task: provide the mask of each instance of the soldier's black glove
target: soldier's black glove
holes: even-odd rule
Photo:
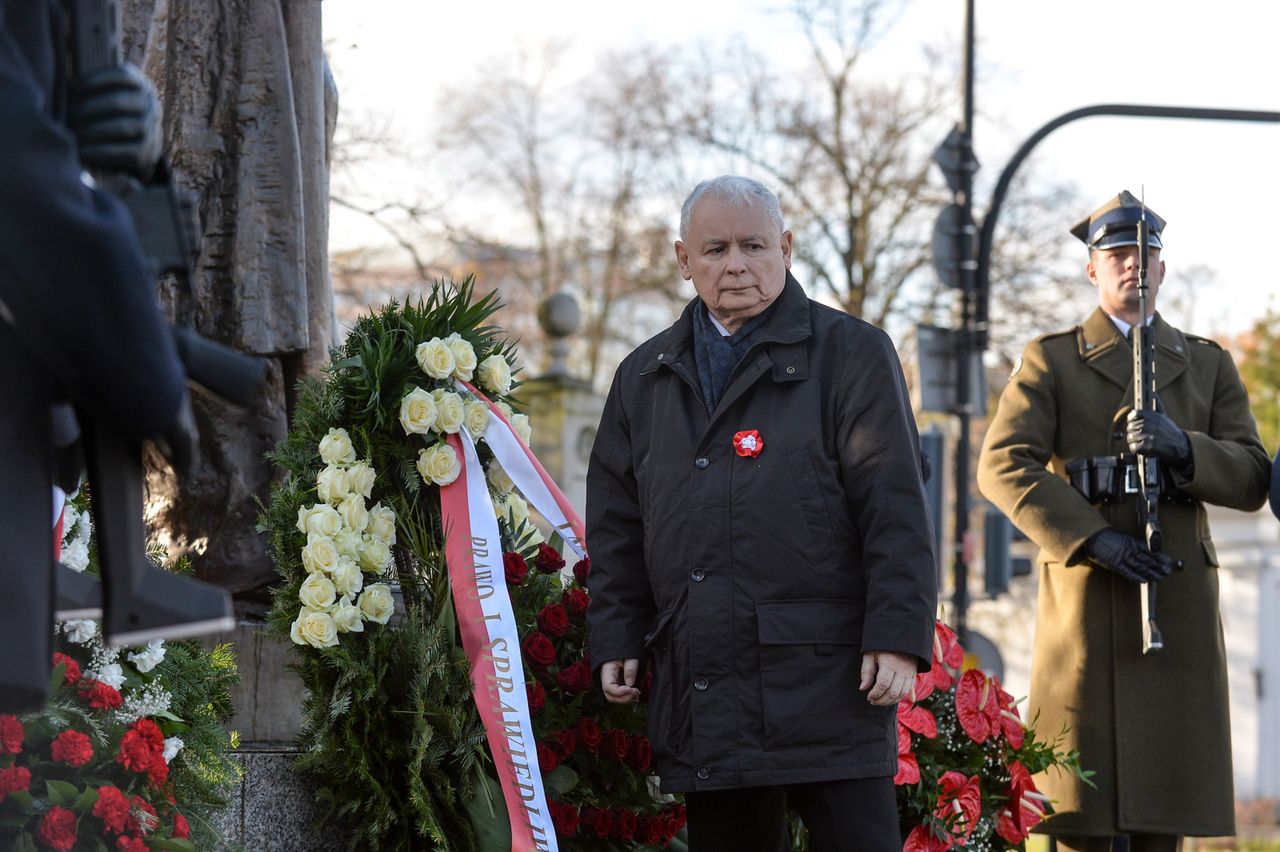
[[[88,169],[112,172],[124,172],[145,180],[150,177],[163,153],[160,105],[154,87],[136,66],[123,64],[118,66],[101,68],[87,73],[72,86],[68,106],[67,125],[77,141],[82,162]]]
[[[1108,528],[1100,531],[1091,537],[1084,546],[1084,553],[1091,561],[1099,566],[1112,571],[1134,583],[1158,582],[1166,577],[1176,566],[1176,561],[1163,553],[1151,553],[1136,539],[1115,529]]]
[[[1185,432],[1165,414],[1153,411],[1130,411],[1126,424],[1126,440],[1131,452],[1154,457],[1182,471],[1190,467],[1193,459],[1190,441]]]

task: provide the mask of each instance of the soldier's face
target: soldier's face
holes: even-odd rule
[[[695,204],[690,215],[686,240],[675,242],[675,252],[683,277],[692,281],[698,294],[714,317],[732,333],[747,320],[765,310],[781,293],[791,261],[792,234],[788,231],[781,233],[761,204],[751,204],[740,207],[711,196],[703,196]]]
[[[1126,318],[1128,314],[1137,317],[1139,310],[1139,254],[1137,246],[1121,246],[1116,248],[1092,251],[1086,269],[1089,279],[1097,288],[1100,307],[1109,314]],[[1147,302],[1148,312],[1154,312],[1157,294],[1164,276],[1165,264],[1159,258],[1159,248],[1149,250],[1147,277]]]

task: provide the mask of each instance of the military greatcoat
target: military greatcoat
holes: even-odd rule
[[[1185,334],[1155,316],[1157,394],[1167,413],[1188,435],[1195,465],[1190,479],[1174,475],[1175,484],[1194,500],[1159,508],[1166,552],[1186,563],[1158,586],[1158,615],[1166,646],[1160,653],[1142,655],[1139,586],[1085,561],[1080,550],[1090,535],[1109,526],[1141,538],[1134,502],[1092,506],[1068,483],[1064,468],[1071,459],[1125,453],[1124,422],[1133,400],[1131,348],[1108,316],[1099,309],[1081,326],[1032,341],[1004,391],[985,440],[977,474],[980,490],[1039,546],[1039,592],[1029,712],[1041,734],[1051,738],[1066,728],[1065,747],[1079,750],[1082,764],[1095,773],[1096,790],[1052,770],[1035,780],[1054,800],[1058,813],[1044,825],[1048,833],[1090,835],[1137,832],[1188,835],[1233,835],[1234,809],[1225,653],[1219,610],[1218,563],[1203,504],[1253,511],[1267,498],[1269,460],[1258,435],[1245,390],[1229,354],[1212,341]]]

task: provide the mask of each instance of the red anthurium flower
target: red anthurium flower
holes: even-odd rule
[[[969,737],[976,742],[981,743],[994,733],[998,733],[999,708],[996,703],[995,691],[985,674],[978,670],[972,669],[962,675],[956,689],[955,698],[956,714],[962,728]],[[993,732],[993,720],[998,724]]]
[[[1000,727],[1009,743],[1015,750],[1022,747],[1025,735],[1025,729],[1022,723],[1012,696],[1003,690],[999,683],[998,679],[993,678],[993,683],[996,688],[996,702],[999,713],[999,721]]]
[[[733,445],[738,456],[743,457],[755,457],[759,456],[764,447],[764,442],[757,429],[738,431],[733,438]]]
[[[937,737],[937,722],[931,711],[924,707],[906,700],[898,704],[897,717],[900,725],[929,739]]]
[[[899,753],[897,760],[897,770],[893,781],[895,785],[906,785],[920,783],[921,777],[918,762],[916,756],[910,753]]]
[[[910,732],[899,720],[897,727],[898,735],[898,754],[905,754],[910,752],[911,741]]]
[[[958,638],[954,631],[940,621],[935,621],[934,656],[935,664],[939,660],[952,669],[959,669],[963,662],[964,653],[959,643]]]
[[[1044,818],[1045,812],[1040,796],[1031,779],[1030,774],[1022,764],[1016,760],[1011,762],[1009,769],[1011,777],[1005,809],[998,816],[996,830],[1000,837],[1012,844],[1021,844],[1034,826]]]
[[[915,677],[911,699],[916,702],[922,701],[929,697],[935,690],[940,688],[944,689],[950,687],[950,676],[943,667],[935,663],[929,672],[919,673]],[[939,674],[946,679],[946,683],[940,686],[938,685]]]
[[[966,778],[962,773],[955,771],[947,771],[939,780],[939,800],[935,815],[949,821],[953,835],[960,839],[967,838],[975,826],[981,813],[981,791],[979,779],[976,775]]]
[[[936,837],[924,826],[917,825],[911,831],[903,847],[903,852],[946,852],[953,844],[953,840],[943,840]]]

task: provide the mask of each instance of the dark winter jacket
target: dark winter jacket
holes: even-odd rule
[[[593,664],[627,658],[650,659],[655,680],[648,705],[650,738],[665,791],[689,791],[891,775],[896,771],[895,708],[870,706],[859,686],[862,652],[893,651],[917,656],[922,671],[929,665],[936,596],[934,554],[921,477],[918,438],[896,352],[884,332],[858,319],[811,302],[791,275],[757,342],[738,365],[714,413],[704,408],[692,344],[693,302],[671,328],[644,343],[621,364],[615,376],[594,446],[588,475],[587,540],[592,562],[588,619]],[[737,455],[734,434],[755,429],[764,443],[757,457]]]

